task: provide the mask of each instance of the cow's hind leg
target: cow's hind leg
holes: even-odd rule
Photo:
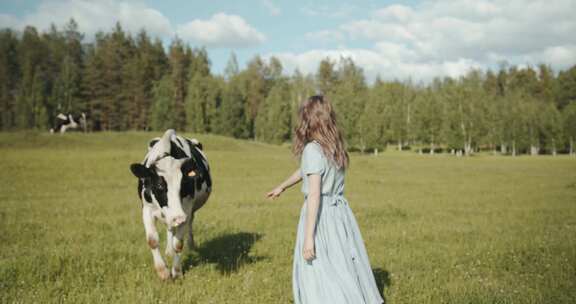
[[[162,257],[160,253],[159,246],[159,238],[158,233],[154,224],[154,217],[151,208],[148,206],[144,205],[142,209],[143,215],[143,221],[145,229],[148,246],[149,246],[152,253],[154,262],[154,266],[158,275],[162,280],[166,280],[170,278],[170,274]]]
[[[173,278],[176,278],[182,276],[181,255],[183,250],[184,244],[183,237],[187,229],[187,223],[183,223],[175,228],[175,232],[171,240],[174,252],[172,264],[172,269],[171,273]]]
[[[193,230],[194,212],[192,212],[187,223],[188,225],[188,247],[190,250],[194,250],[196,249],[196,245],[194,239]]]

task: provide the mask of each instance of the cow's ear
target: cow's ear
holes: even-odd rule
[[[190,139],[186,138],[187,141],[190,146],[194,146],[200,148],[198,149],[203,150],[203,146],[198,140],[194,138],[195,139]]]
[[[154,145],[159,141],[159,138],[155,138],[151,140],[148,144],[148,150],[151,150]]]
[[[139,178],[144,178],[151,177],[152,175],[151,169],[148,168],[141,164],[137,163],[130,165],[130,169],[134,176],[138,177]]]
[[[195,169],[196,169],[196,165],[195,164],[194,159],[190,158],[183,162],[183,163],[181,166],[181,171],[184,176],[194,177],[197,173]]]

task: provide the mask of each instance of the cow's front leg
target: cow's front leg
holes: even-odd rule
[[[166,256],[172,257],[175,255],[174,244],[173,240],[174,236],[173,230],[174,228],[167,227],[166,232],[167,237],[166,240],[166,247],[165,252]]]
[[[184,246],[184,242],[183,238],[187,229],[187,223],[183,223],[173,229],[175,230],[172,240],[172,245],[174,252],[172,264],[172,271],[171,273],[173,278],[176,278],[182,276],[181,256]]]
[[[142,211],[143,221],[146,234],[147,243],[152,253],[154,261],[154,266],[158,275],[162,280],[166,280],[170,278],[170,274],[162,257],[160,253],[159,246],[159,237],[154,222],[154,218],[152,208],[144,204]]]

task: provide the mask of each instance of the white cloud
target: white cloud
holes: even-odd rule
[[[433,62],[416,62],[396,60],[398,56],[390,55],[389,49],[376,50],[364,49],[348,49],[344,48],[335,50],[325,49],[318,49],[300,53],[293,53],[289,52],[269,54],[264,57],[268,58],[274,56],[281,60],[287,71],[292,71],[298,69],[305,73],[316,73],[317,68],[320,61],[327,58],[334,62],[338,62],[342,58],[351,58],[357,65],[363,69],[368,80],[374,80],[378,75],[385,79],[406,79],[411,78],[418,81],[428,81],[437,76],[443,76],[458,77],[473,69],[481,68],[481,64],[473,60],[462,58],[458,58],[453,60]],[[396,51],[401,50],[402,46],[397,46]]]
[[[178,27],[177,33],[181,37],[190,41],[211,47],[245,47],[260,44],[266,40],[265,35],[261,33],[250,25],[242,18],[236,15],[230,15],[223,13],[214,14],[209,20],[194,20],[188,23]]]
[[[262,5],[263,5],[268,9],[269,13],[273,16],[277,16],[281,14],[281,9],[270,0],[261,0]]]
[[[17,27],[19,26],[19,22],[17,18],[13,16],[5,14],[0,14],[0,28],[12,28]]]
[[[353,39],[366,39],[375,41],[386,40],[397,40],[402,41],[414,39],[413,35],[410,30],[398,24],[390,23],[383,23],[372,20],[359,20],[342,25],[341,29],[349,35]]]
[[[142,1],[125,1],[103,0],[96,1],[84,0],[44,0],[31,12],[19,18],[5,14],[0,14],[0,28],[8,27],[21,29],[28,25],[34,26],[40,30],[47,30],[52,23],[61,26],[68,22],[70,18],[74,18],[79,25],[79,30],[87,35],[88,40],[98,31],[108,31],[114,26],[116,22],[120,22],[123,28],[130,32],[135,33],[145,28],[151,35],[166,38],[178,34],[180,37],[208,47],[246,47],[258,44],[265,40],[265,36],[246,22],[242,17],[223,13],[217,13],[207,20],[196,19],[181,25],[172,25],[168,18],[159,11],[149,7]]]
[[[407,6],[401,5],[391,5],[376,11],[374,15],[382,19],[392,20],[401,21],[399,22],[407,21],[413,16],[414,12],[412,8]]]
[[[346,48],[315,50],[299,53],[288,53],[274,54],[286,61],[287,65],[314,72],[319,61],[324,57],[335,58],[342,55],[352,57],[366,72],[369,79],[379,73],[385,78],[396,78],[409,77],[426,81],[436,76],[459,76],[474,68],[490,68],[505,60],[516,65],[546,63],[557,69],[564,69],[576,63],[576,19],[572,16],[576,9],[576,1],[572,0],[442,0],[424,0],[413,6],[396,4],[382,7],[365,18],[345,22],[335,28],[309,33],[305,37],[338,37],[338,46],[359,43],[369,46],[361,49]]]
[[[68,22],[69,18],[74,18],[78,22],[80,30],[89,36],[91,36],[99,30],[106,31],[113,27],[116,22],[120,22],[125,30],[136,32],[144,28],[150,33],[154,35],[163,36],[172,34],[172,27],[169,20],[160,12],[150,8],[140,2],[104,0],[97,1],[81,0],[68,0],[60,1],[50,0],[48,1],[42,1],[34,11],[19,18],[7,15],[0,16],[0,26],[5,27],[22,28],[27,25],[32,25],[42,30],[48,29],[52,23],[60,26]]]
[[[322,31],[310,32],[305,34],[305,38],[310,41],[322,42],[323,43],[335,42],[339,42],[344,40],[344,36],[341,32],[332,30],[320,30]]]
[[[305,6],[300,9],[302,13],[308,16],[314,17],[335,18],[341,18],[348,17],[352,11],[356,9],[356,7],[348,3],[337,5],[335,4],[327,5]]]
[[[571,45],[567,46],[560,46],[550,47],[541,52],[539,56],[535,56],[544,62],[549,62],[553,65],[560,66],[568,66],[574,64],[576,61],[576,45]]]

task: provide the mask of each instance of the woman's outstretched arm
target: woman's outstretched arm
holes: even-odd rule
[[[280,196],[281,193],[286,189],[296,184],[302,180],[300,169],[298,169],[289,177],[279,185],[271,191],[266,194],[266,197],[274,199]]]
[[[315,250],[314,237],[317,218],[320,201],[321,189],[321,176],[317,174],[310,174],[309,177],[309,192],[307,198],[307,207],[306,214],[305,231],[303,253],[303,257],[307,260],[311,260],[315,258]]]

